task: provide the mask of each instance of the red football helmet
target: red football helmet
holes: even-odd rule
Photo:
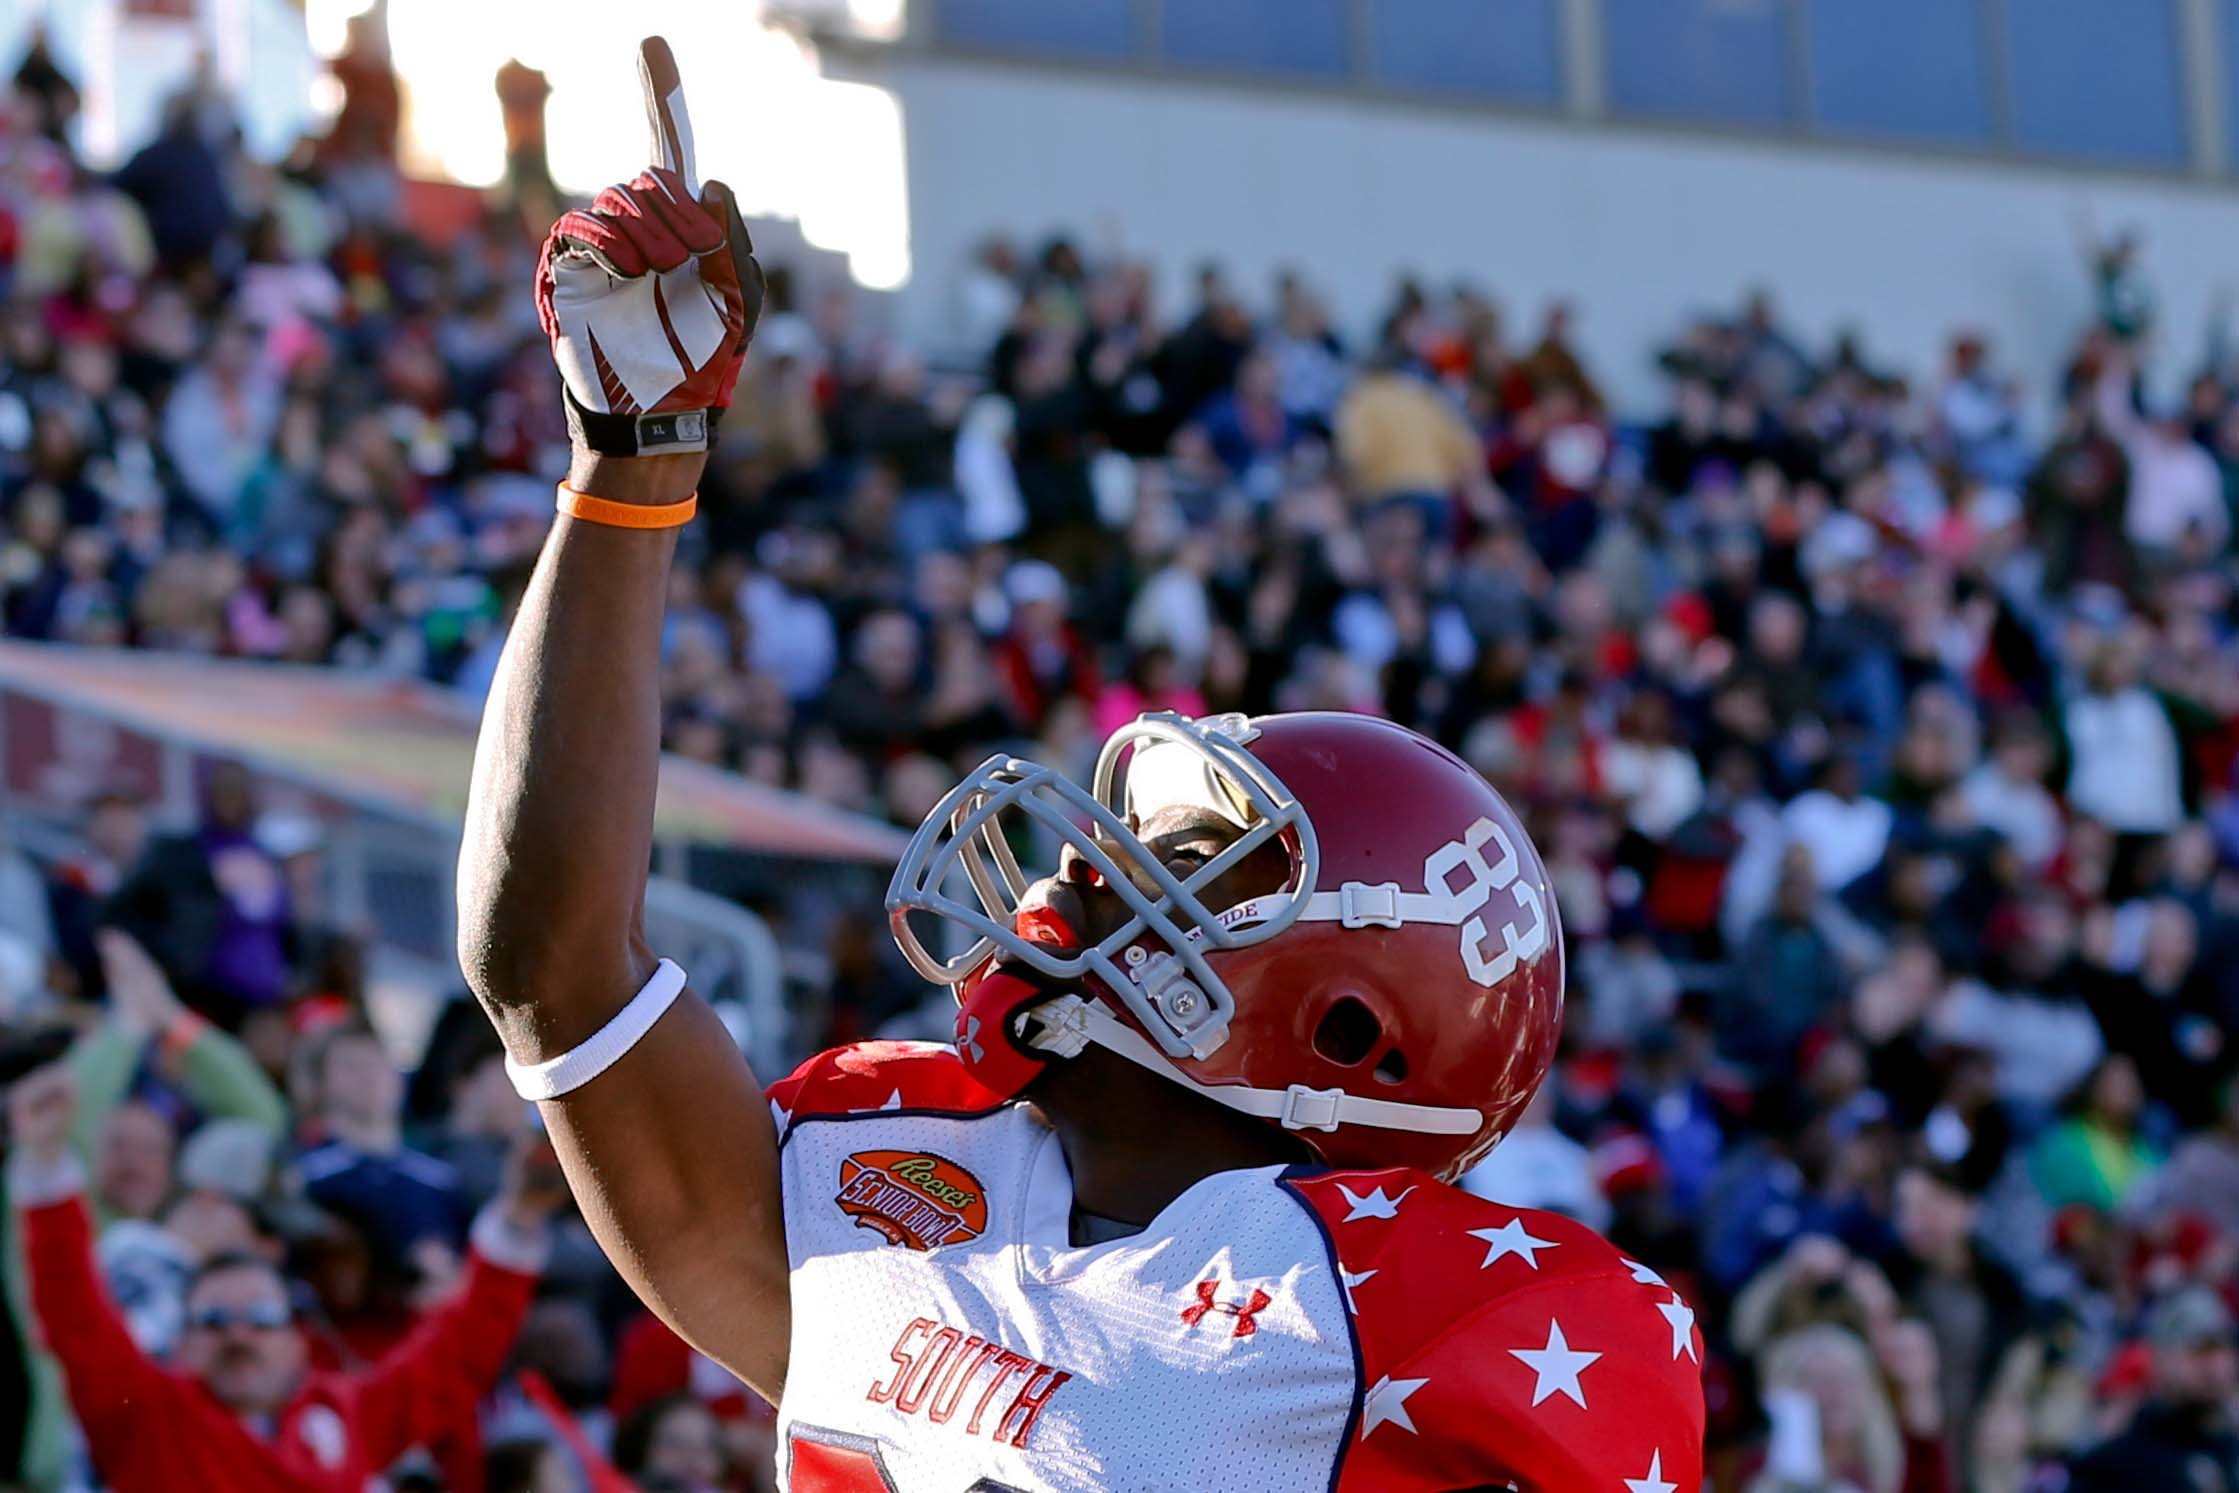
[[[983,1083],[1015,1095],[1048,1061],[1097,1043],[1235,1109],[1283,1125],[1334,1167],[1413,1165],[1451,1179],[1479,1159],[1513,1125],[1553,1062],[1561,1020],[1564,966],[1556,902],[1538,854],[1505,801],[1475,770],[1438,745],[1387,720],[1331,712],[1254,717],[1144,716],[1105,743],[1090,791],[1033,762],[995,757],[944,798],[918,830],[891,883],[887,904],[899,946],[920,972],[957,990],[959,1052]],[[1018,931],[1017,908],[1029,885],[1012,845],[1020,829],[1066,843],[1128,907],[1128,921],[1090,948],[1061,948]],[[1150,813],[1178,802],[1213,811],[1237,827],[1237,839],[1186,877],[1161,864],[1133,831]],[[1285,884],[1232,906],[1209,906],[1199,896],[1233,865],[1274,842],[1289,858]],[[927,912],[974,939],[950,958],[932,953],[911,919]]]

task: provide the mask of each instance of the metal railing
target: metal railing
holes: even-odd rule
[[[222,742],[199,740],[119,717],[98,703],[43,684],[0,676],[0,805],[15,841],[37,859],[53,861],[76,849],[81,797],[110,765],[131,764],[152,796],[159,830],[182,830],[194,821],[193,785],[202,769],[220,757],[244,761],[257,776],[268,800],[318,821],[323,905],[313,915],[367,938],[376,1020],[397,1051],[416,1055],[442,1004],[464,988],[455,956],[457,824],[319,775],[282,766]],[[778,946],[764,919],[748,909],[669,877],[653,876],[647,889],[646,928],[655,947],[689,971],[695,989],[715,1004],[760,1075],[782,1074],[790,1065],[790,1019]]]

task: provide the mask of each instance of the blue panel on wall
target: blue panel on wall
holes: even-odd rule
[[[942,41],[1000,49],[1066,53],[1118,60],[1132,56],[1136,47],[1132,0],[992,0],[938,0],[932,8],[935,32]]]
[[[1789,78],[1789,7],[1785,0],[1604,0],[1605,64],[1609,105],[1615,113],[1741,125],[1784,126],[1793,121],[1794,103]]]
[[[1166,0],[1160,7],[1162,52],[1176,63],[1214,66],[1229,69],[1340,77],[1348,72],[1347,20],[1345,0]]]
[[[2184,80],[2175,0],[2010,0],[2006,7],[2007,48],[2013,103],[2014,143],[2024,150],[2067,158],[2178,167],[2189,158]]]
[[[1810,105],[1813,126],[1830,133],[1973,145],[1990,143],[1995,135],[1990,98],[1989,51],[1983,5],[1977,0],[1805,0],[1811,82]]]
[[[1559,0],[1373,0],[1370,10],[1369,70],[1377,81],[1398,86],[1461,93],[1514,102],[1555,105],[1563,98],[1563,59]]]

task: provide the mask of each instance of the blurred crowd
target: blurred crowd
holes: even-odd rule
[[[1936,369],[1882,367],[1863,333],[1813,345],[1762,295],[1680,325],[1662,411],[1612,411],[1558,304],[1525,329],[1472,286],[1404,282],[1372,326],[1341,329],[1299,278],[1253,296],[1208,266],[1177,294],[1126,253],[994,239],[957,280],[952,333],[934,358],[888,337],[844,288],[799,285],[783,264],[676,572],[663,663],[672,750],[910,826],[965,769],[1002,747],[1081,774],[1107,731],[1144,710],[1374,710],[1438,737],[1486,773],[1525,813],[1556,882],[1571,950],[1567,1039],[1543,1098],[1468,1185],[1584,1218],[1683,1290],[1705,1324],[1715,1487],[1757,1493],[2239,1489],[2239,667],[2231,538],[2239,481],[2239,367],[2214,328],[2197,358],[2158,323],[2143,245],[2092,234],[2072,305],[2073,355],[2027,390],[1983,335],[1959,331]],[[90,802],[76,858],[0,857],[0,962],[9,965],[12,1077],[72,1028],[76,1095],[21,1098],[17,1124],[57,1136],[36,1168],[11,1151],[15,1349],[0,1384],[34,1486],[94,1476],[64,1423],[133,1414],[34,1347],[49,1267],[92,1246],[136,1353],[270,1418],[300,1487],[338,1487],[411,1445],[399,1486],[531,1490],[749,1487],[767,1463],[767,1415],[629,1302],[565,1210],[479,1016],[456,1006],[409,1066],[367,1030],[350,941],[321,926],[249,784],[214,774],[199,824],[157,839],[129,786]],[[541,194],[521,184],[440,250],[395,231],[394,97],[362,66],[332,136],[274,168],[243,157],[221,105],[195,92],[118,174],[91,173],[62,144],[71,85],[35,53],[7,101],[0,151],[0,599],[9,636],[378,670],[483,691],[566,454],[556,388],[527,294]],[[799,1043],[942,1027],[868,915],[836,921]],[[463,1362],[449,1420],[362,1408],[465,1304],[520,1328],[515,1352]]]

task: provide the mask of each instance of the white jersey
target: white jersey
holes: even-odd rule
[[[780,1424],[779,1477],[790,1493],[964,1493],[1463,1489],[1487,1485],[1572,1490],[1596,1448],[1572,1446],[1590,1404],[1629,1401],[1611,1469],[1660,1470],[1637,1493],[1695,1488],[1660,1469],[1699,1467],[1702,1413],[1691,1312],[1676,1333],[1654,1298],[1677,1296],[1574,1222],[1483,1203],[1416,1173],[1267,1168],[1213,1174],[1184,1191],[1140,1234],[1080,1248],[1070,1244],[1071,1184],[1058,1138],[1027,1107],[995,1103],[944,1048],[877,1043],[822,1056],[770,1091],[779,1126],[794,1334]],[[1608,1363],[1616,1314],[1650,1350],[1634,1364]],[[1509,1310],[1516,1289],[1539,1301],[1523,1315]]]

